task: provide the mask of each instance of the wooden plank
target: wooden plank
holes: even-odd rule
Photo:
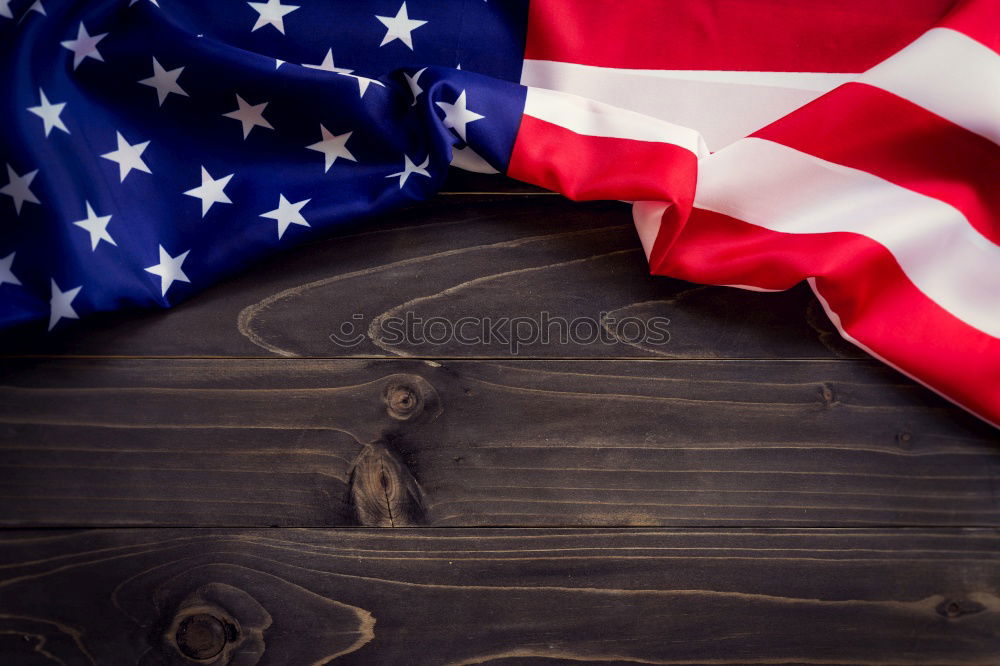
[[[166,312],[97,317],[85,325],[62,325],[53,336],[45,333],[43,324],[0,338],[0,347],[6,355],[40,354],[178,357],[254,357],[278,355],[317,357],[497,357],[841,358],[863,356],[839,337],[806,287],[779,294],[761,294],[649,276],[627,205],[613,202],[578,204],[554,196],[449,196],[345,229],[340,233],[266,261]],[[452,330],[463,317],[475,317],[480,324],[471,344],[452,337],[437,344],[443,329],[421,326],[421,335],[394,344],[384,329],[393,318],[445,319]],[[605,338],[610,344],[594,341],[590,332],[612,332],[627,317],[650,329],[653,317],[666,321],[666,344],[645,344],[630,328]],[[558,322],[545,328],[549,338],[511,345],[511,327],[500,320],[528,318],[519,331],[531,338],[530,322],[540,322],[543,316]],[[364,335],[361,344],[346,346],[330,337],[347,325]],[[579,319],[583,322],[571,333],[568,324]]]
[[[5,532],[0,538],[0,656],[5,664],[186,664],[188,653],[212,664],[321,664],[337,658],[347,664],[523,664],[532,663],[994,665],[1000,650],[1000,537],[996,530],[676,530],[672,531],[464,530],[178,530],[150,529],[69,532]]]
[[[58,359],[5,361],[0,391],[0,525],[75,525],[321,526],[354,524],[463,526],[534,525],[997,526],[1000,522],[1000,448],[996,431],[874,362],[816,361],[539,361]]]

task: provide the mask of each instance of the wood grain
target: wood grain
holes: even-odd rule
[[[169,312],[105,316],[56,336],[25,329],[0,337],[0,541],[0,664],[497,664],[999,664],[1000,643],[1000,437],[997,432],[842,342],[807,288],[769,295],[648,277],[627,207],[617,203],[577,204],[493,177],[454,177],[439,198],[353,227],[260,264]],[[565,319],[668,318],[668,344],[522,344],[515,355],[508,343],[390,342],[378,325],[392,316],[538,318],[542,312]],[[345,322],[366,333],[360,344],[346,348],[330,337]]]
[[[179,530],[149,529],[70,532],[7,532],[0,535],[0,660],[9,664],[323,664],[439,664],[618,663],[675,664],[995,664],[1000,650],[1000,534],[995,530],[546,530]],[[220,627],[200,633],[199,653],[218,655],[195,662],[183,656],[195,640],[177,631],[200,621]]]
[[[316,357],[514,357],[505,340],[462,345],[453,340],[438,345],[425,340],[391,345],[377,331],[358,345],[345,348],[330,337],[346,323],[366,333],[371,325],[391,316],[444,317],[453,322],[468,316],[493,319],[527,317],[538,320],[543,312],[554,318],[590,320],[661,317],[669,320],[669,343],[653,347],[616,340],[613,344],[521,344],[517,358],[615,357],[730,358],[859,358],[864,355],[841,340],[806,286],[783,293],[764,294],[719,287],[707,287],[650,275],[626,205],[612,202],[581,204],[546,195],[451,195],[347,228],[340,233],[268,260],[166,312],[128,313],[93,318],[84,326],[68,326],[52,335],[37,327],[0,337],[0,350],[7,355],[41,354],[176,357],[254,357],[278,355]]]
[[[7,525],[182,525],[253,526],[394,525],[391,515],[406,516],[399,525],[477,526],[536,525],[997,526],[1000,519],[1000,448],[996,431],[876,363],[829,361],[510,361],[330,360],[25,359],[5,361],[0,379],[0,523]]]

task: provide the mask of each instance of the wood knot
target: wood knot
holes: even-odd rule
[[[415,526],[423,523],[425,515],[422,489],[390,442],[383,440],[367,445],[356,460],[350,476],[350,497],[358,523],[365,526],[396,527]]]
[[[985,606],[977,602],[969,600],[952,600],[946,599],[937,606],[936,610],[939,614],[949,618],[955,618],[966,615],[980,612],[985,610]]]
[[[221,582],[210,582],[199,586],[179,602],[166,624],[155,622],[153,632],[161,637],[167,663],[176,663],[180,657],[189,662],[217,665],[233,663],[257,663],[264,651],[263,633],[271,623],[270,615],[251,595],[239,588]],[[168,607],[164,599],[164,610]]]
[[[423,405],[418,392],[410,386],[403,384],[395,384],[387,387],[384,394],[384,399],[389,415],[400,420],[406,420],[418,415],[422,411]]]
[[[908,449],[912,447],[912,433],[905,431],[897,433],[896,440],[898,446],[903,449]]]
[[[200,661],[213,660],[223,654],[227,647],[239,639],[240,633],[235,622],[220,611],[216,613],[209,612],[205,607],[184,610],[174,619],[172,632],[173,642],[179,652],[190,660]]]
[[[833,386],[827,383],[823,383],[821,386],[821,399],[825,407],[829,407],[837,403],[837,397],[834,391]]]
[[[227,628],[223,621],[207,613],[200,613],[185,618],[178,624],[175,637],[176,643],[180,652],[190,659],[199,660],[212,659],[221,653],[229,640]]]
[[[423,416],[430,421],[440,413],[440,408],[437,393],[431,385],[421,377],[416,375],[397,375],[392,377],[385,387],[382,393],[382,399],[386,406],[386,412],[392,418],[399,421],[417,421]]]

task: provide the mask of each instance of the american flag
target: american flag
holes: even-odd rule
[[[608,0],[265,0],[0,0],[0,67],[8,92],[3,97],[0,262],[0,326],[60,330],[93,311],[170,306],[264,256],[316,237],[341,223],[432,196],[452,167],[503,174],[577,198],[632,201],[636,227],[653,272],[704,283],[777,291],[807,280],[845,338],[992,423],[1000,423],[1000,6],[999,0],[635,0],[625,3]]]

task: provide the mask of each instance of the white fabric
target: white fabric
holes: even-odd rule
[[[888,91],[969,130],[1000,144],[1000,55],[978,42],[956,31],[944,28],[934,28],[890,58],[862,75],[859,81]]]
[[[850,232],[865,235],[888,249],[911,281],[927,296],[970,326],[1000,338],[1000,247],[981,235],[957,209],[941,201],[891,183],[866,172],[841,166],[771,141],[750,137],[700,161],[695,207],[728,215],[773,231],[802,234],[811,233]]]
[[[797,72],[669,71],[619,69],[526,59],[522,71],[521,84],[564,91],[624,108],[697,131],[702,135],[711,150],[717,150],[769,124],[841,84],[856,78],[857,74]]]
[[[596,136],[673,144],[686,149],[700,157],[708,154],[704,141],[698,132],[692,129],[656,119],[645,115],[568,93],[529,87],[527,91],[524,114],[563,127],[581,135]]]

